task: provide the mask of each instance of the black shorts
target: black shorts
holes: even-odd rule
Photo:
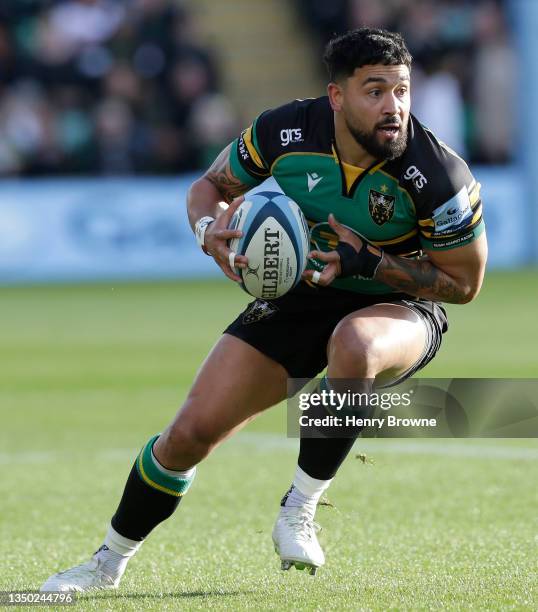
[[[377,295],[360,294],[328,287],[315,287],[301,281],[296,288],[280,298],[272,300],[254,300],[224,331],[243,340],[283,366],[291,378],[313,378],[327,366],[327,344],[338,322],[350,313],[377,303],[392,303],[406,306],[418,314],[424,322],[428,336],[424,352],[420,359],[393,384],[400,382],[427,364],[435,355],[441,344],[442,334],[449,328],[445,310],[439,303],[396,293]]]

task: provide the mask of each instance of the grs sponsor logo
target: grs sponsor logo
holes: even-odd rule
[[[407,168],[403,178],[407,180],[412,180],[415,187],[418,192],[420,192],[424,186],[429,182],[424,175],[420,171],[416,166],[412,165]]]
[[[290,143],[301,142],[303,141],[302,132],[301,128],[289,128],[287,129],[282,129],[280,133],[281,143],[282,146],[288,146]]]

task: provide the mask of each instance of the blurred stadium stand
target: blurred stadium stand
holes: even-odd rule
[[[413,112],[452,148],[472,162],[487,163],[505,163],[513,157],[515,145],[514,98],[513,93],[517,85],[516,60],[509,33],[508,18],[503,1],[491,0],[386,0],[380,3],[367,0],[296,0],[298,12],[306,18],[311,29],[318,40],[320,51],[333,33],[365,25],[398,31],[402,33],[414,58],[413,73]]]
[[[4,0],[0,4],[0,282],[49,279],[104,278],[106,269],[121,277],[121,269],[95,258],[109,252],[110,262],[128,261],[127,276],[174,276],[188,273],[179,260],[171,267],[173,241],[193,258],[189,274],[208,273],[208,262],[197,252],[185,227],[170,231],[193,173],[207,166],[219,150],[261,111],[294,98],[323,94],[326,80],[321,60],[322,47],[333,34],[364,24],[402,31],[415,59],[413,70],[413,112],[468,161],[484,186],[488,229],[493,248],[492,265],[518,265],[538,260],[538,207],[532,194],[538,192],[538,163],[532,124],[524,125],[516,119],[537,105],[523,108],[519,91],[523,72],[536,71],[538,2],[532,0],[232,0]],[[156,202],[154,220],[137,193]],[[529,100],[538,103],[538,85],[530,85]],[[169,175],[180,179],[142,179],[138,175]],[[47,268],[40,247],[57,263]],[[520,218],[534,219],[534,223],[521,227]],[[504,214],[507,199],[512,212],[510,220]],[[187,223],[179,214],[175,223]],[[524,127],[527,138],[517,134]],[[146,252],[146,266],[139,255]],[[95,257],[84,259],[91,249]]]
[[[0,71],[2,86],[0,101],[0,174],[9,175],[174,173],[201,167],[237,130],[232,107],[220,92],[218,72],[212,51],[200,44],[196,28],[184,3],[167,0],[69,0],[61,1],[19,0],[0,3]]]
[[[402,31],[415,58],[414,81],[414,109],[416,114],[458,152],[477,162],[496,163],[509,161],[514,152],[513,92],[516,86],[515,58],[502,5],[494,0],[465,1],[387,0],[383,3],[366,0],[294,0],[237,0],[233,2],[152,0],[22,0],[0,4],[0,175],[105,174],[172,173],[203,167],[219,148],[260,111],[290,99],[317,95],[324,90],[320,51],[332,34],[364,23]]]
[[[312,37],[305,26],[302,16],[297,14],[293,3],[288,0],[234,0],[230,2],[216,2],[212,0],[191,0],[190,5],[197,16],[205,43],[218,50],[224,88],[238,112],[243,125],[247,125],[262,111],[298,98],[314,97],[324,92],[326,79],[321,77],[318,72],[322,57],[314,49]]]

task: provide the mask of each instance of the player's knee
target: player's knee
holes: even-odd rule
[[[381,354],[379,344],[374,334],[368,330],[367,325],[357,321],[344,319],[337,325],[330,339],[328,361],[335,365],[349,377],[374,378],[380,372]]]
[[[217,438],[211,428],[202,422],[186,418],[182,418],[181,413],[163,435],[163,452],[169,458],[169,462],[175,465],[187,464],[191,467],[199,462],[207,456],[218,442]]]

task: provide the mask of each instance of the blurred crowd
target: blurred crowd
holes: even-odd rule
[[[479,163],[502,163],[510,160],[514,155],[516,125],[515,121],[517,80],[516,61],[509,35],[508,21],[502,0],[385,0],[381,2],[369,0],[296,0],[300,14],[305,17],[317,37],[321,49],[334,32],[340,32],[363,25],[386,28],[402,33],[414,58],[412,74],[412,110],[416,116],[459,154]]]
[[[184,171],[204,166],[238,130],[231,106],[219,91],[218,70],[211,50],[200,46],[195,24],[180,0],[1,0],[0,5],[0,175],[22,175],[100,173],[104,174],[165,173]]]
[[[0,5],[0,175],[176,173],[206,166],[239,129],[235,110],[220,90],[219,72],[212,49],[200,45],[201,37],[184,0],[1,0]],[[301,15],[310,25],[321,50],[331,35],[363,24],[398,30],[404,35],[415,60],[413,71],[413,110],[417,116],[456,151],[476,162],[495,163],[511,160],[514,150],[515,61],[502,0],[296,0]]]

